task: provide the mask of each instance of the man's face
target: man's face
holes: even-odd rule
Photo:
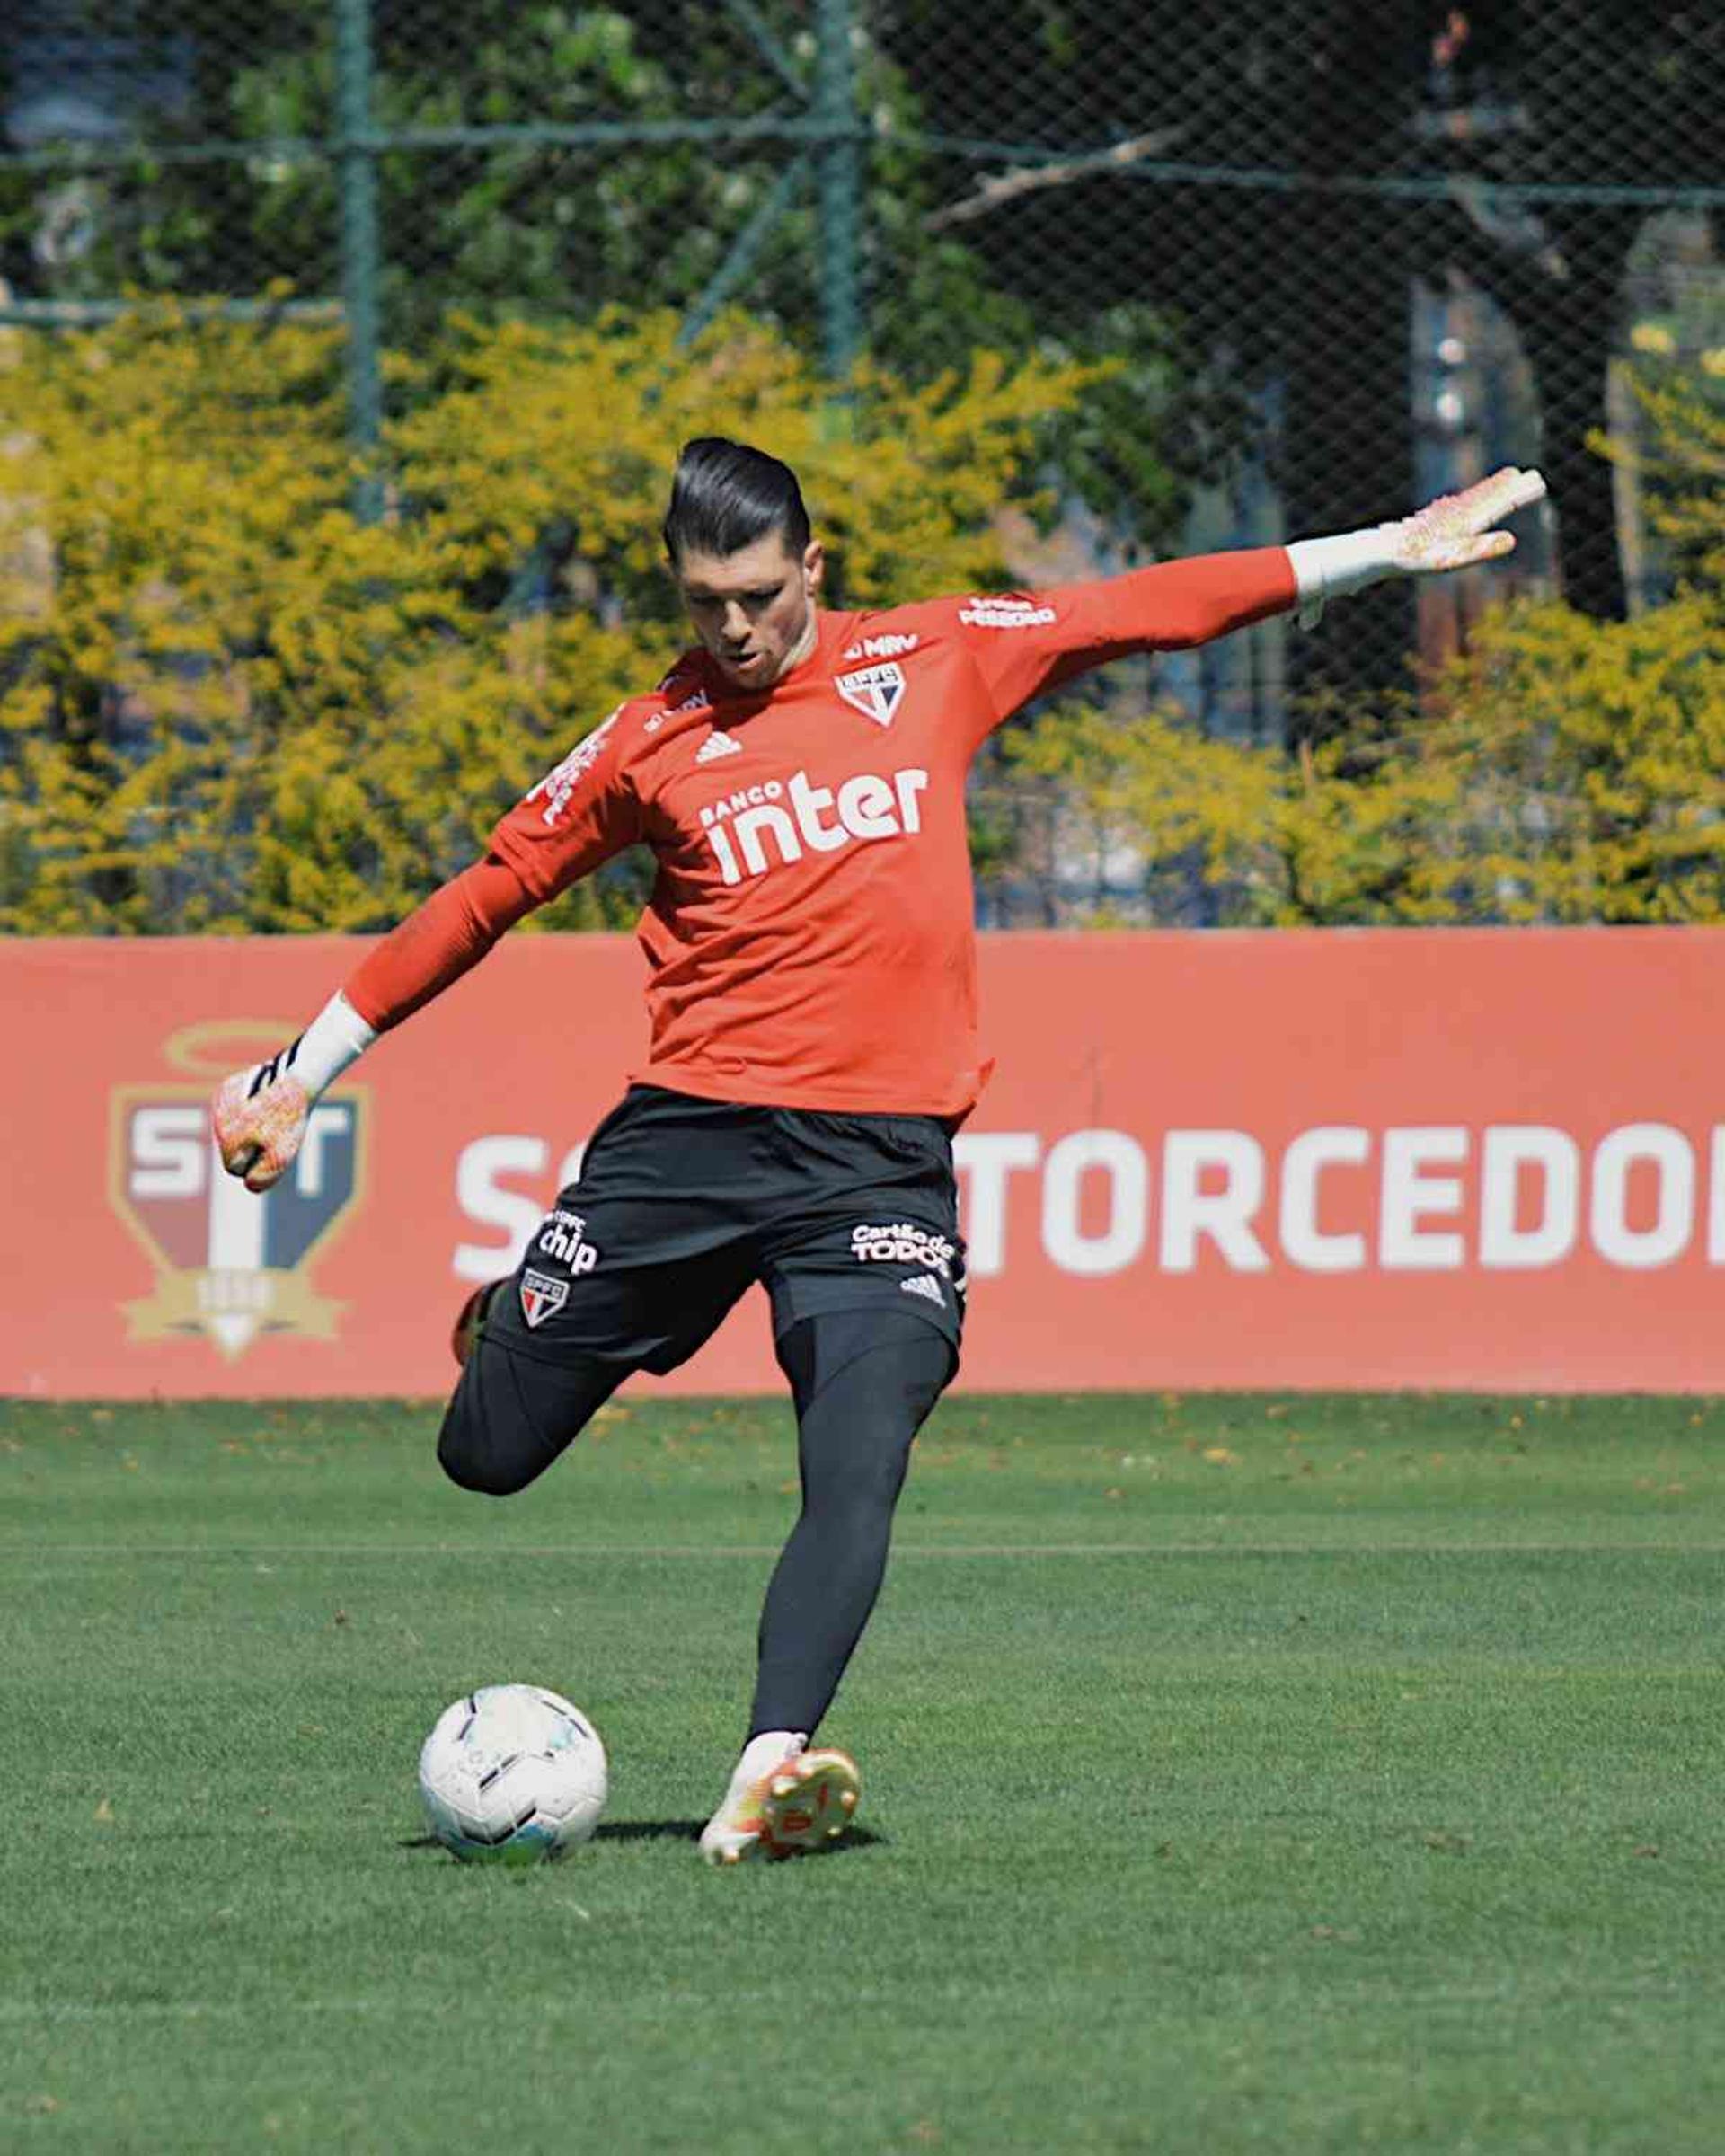
[[[812,541],[800,556],[790,550],[782,533],[775,532],[730,555],[686,552],[673,564],[682,597],[701,642],[731,685],[743,690],[765,690],[806,656],[816,640],[815,602],[824,568],[820,543]]]

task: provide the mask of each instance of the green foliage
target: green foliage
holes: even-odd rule
[[[1557,605],[1498,616],[1421,702],[1406,702],[1296,755],[1198,738],[1159,711],[1122,722],[1079,707],[1049,711],[1011,747],[1018,769],[1064,780],[1073,798],[1145,857],[1146,905],[1153,918],[1190,919],[1194,888],[1204,892],[1204,917],[1229,925],[1725,921],[1725,621],[1694,595],[1628,623],[1598,623]]]
[[[1119,720],[1082,704],[1056,707],[1007,744],[1016,770],[1055,782],[1116,841],[1136,846],[1146,864],[1141,909],[1152,918],[1241,924],[1725,922],[1725,361],[1710,349],[1696,367],[1643,371],[1637,382],[1652,446],[1636,460],[1683,582],[1674,601],[1623,623],[1598,622],[1560,604],[1533,605],[1489,617],[1469,651],[1413,696],[1328,709],[1296,753],[1198,738],[1161,710]]]
[[[608,305],[703,313],[719,283],[806,352],[818,349],[833,256],[812,163],[783,199],[779,187],[807,145],[772,129],[805,117],[820,87],[816,25],[800,0],[751,0],[746,7],[671,0],[631,8],[474,0],[456,10],[372,9],[370,103],[381,147],[372,170],[381,252],[377,292],[387,338],[418,353],[440,341],[450,313],[591,322]],[[336,150],[341,91],[331,0],[284,0],[256,20],[208,18],[189,70],[180,44],[198,12],[182,0],[148,0],[125,35],[137,43],[134,159],[0,176],[0,270],[17,298],[75,305],[133,292],[253,296],[278,274],[311,302],[341,290],[342,162]],[[933,151],[924,137],[938,95],[922,46],[898,21],[857,7],[848,28],[850,91],[861,123],[861,299],[870,349],[898,379],[921,385],[969,367],[977,346],[1089,365],[1101,356],[1126,367],[1076,429],[1048,434],[1042,463],[1066,490],[1110,520],[1122,543],[1155,551],[1174,543],[1195,469],[1211,476],[1241,435],[1225,399],[1188,363],[1167,310],[1081,291],[1060,306],[1031,305],[1011,275],[1010,218],[991,211],[949,231],[928,221],[973,190],[977,166]],[[1029,40],[1040,62],[1069,67],[1074,37],[1050,20]],[[246,156],[205,163],[172,154],[213,142],[250,146]],[[544,140],[543,129],[602,128],[597,142]]]
[[[608,315],[585,327],[462,324],[428,362],[392,364],[414,408],[387,442],[390,512],[376,526],[355,520],[335,331],[289,322],[197,321],[172,306],[136,313],[102,334],[11,336],[0,386],[0,925],[15,932],[384,929],[479,851],[493,821],[534,778],[625,695],[646,689],[688,640],[659,560],[658,530],[675,450],[688,435],[719,429],[765,441],[799,468],[844,592],[883,603],[998,575],[987,512],[1031,461],[1040,426],[1090,378],[1079,368],[978,352],[965,367],[914,390],[880,368],[862,373],[841,425],[813,367],[761,326],[730,317],[682,351],[673,314]],[[539,916],[555,926],[615,924],[632,918],[645,883],[635,861]]]
[[[1195,884],[1206,893],[1208,917],[1233,925],[1725,921],[1725,622],[1709,601],[1693,595],[1627,623],[1598,623],[1557,605],[1499,615],[1421,702],[1405,702],[1298,755],[1198,738],[1160,711],[1122,723],[1070,706],[1048,714],[1013,747],[1020,768],[1065,779],[1076,800],[1144,854],[1152,915],[1188,919]]]
[[[1632,386],[1647,423],[1651,445],[1643,450],[1618,441],[1603,440],[1595,445],[1614,463],[1633,465],[1647,492],[1653,526],[1667,547],[1678,579],[1699,587],[1725,587],[1725,340],[1701,351],[1694,364],[1662,364],[1657,357],[1670,340],[1651,329],[1644,341],[1637,340],[1642,355],[1632,376]],[[1719,328],[1725,331],[1725,305],[1721,305]]]

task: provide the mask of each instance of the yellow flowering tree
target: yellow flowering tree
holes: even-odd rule
[[[729,431],[769,446],[798,468],[844,590],[880,602],[998,576],[988,512],[1018,481],[1045,419],[1069,407],[1086,376],[1075,368],[978,353],[966,370],[916,390],[872,371],[837,411],[813,368],[763,327],[733,316],[682,350],[675,316],[612,314],[580,327],[457,324],[445,349],[393,370],[407,413],[385,443],[386,511],[373,524],[354,516],[336,331],[285,319],[238,324],[166,307],[138,311],[102,332],[62,338],[13,332],[0,354],[0,927],[24,933],[385,928],[477,852],[496,816],[618,700],[651,685],[686,638],[657,537],[670,463],[688,435]],[[642,877],[629,870],[581,888],[538,918],[554,926],[631,919]]]
[[[1644,423],[1634,439],[1601,437],[1595,446],[1614,463],[1632,466],[1648,503],[1652,526],[1663,542],[1677,576],[1694,588],[1725,589],[1725,340],[1680,353],[1676,338],[1660,324],[1642,324],[1632,336],[1640,356],[1630,376],[1630,387]],[[1716,306],[1715,322],[1725,322]]]
[[[1199,738],[1163,711],[1122,721],[1070,707],[1047,714],[1013,746],[1018,768],[1053,779],[1146,863],[1145,894],[1152,918],[1190,919],[1193,885],[1203,887],[1208,918],[1234,925],[1725,921],[1725,620],[1715,600],[1694,592],[1627,623],[1599,623],[1554,605],[1499,616],[1425,697],[1359,720],[1300,755]]]

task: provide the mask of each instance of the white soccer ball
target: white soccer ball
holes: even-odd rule
[[[565,1698],[541,1686],[513,1683],[482,1687],[447,1707],[426,1739],[419,1761],[419,1783],[431,1832],[458,1859],[519,1864],[559,1856],[592,1835],[607,1797],[608,1770],[604,1744],[588,1719]]]

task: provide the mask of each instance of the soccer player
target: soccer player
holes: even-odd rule
[[[663,530],[668,562],[698,640],[656,686],[608,715],[497,825],[488,851],[380,942],[290,1047],[223,1082],[212,1107],[223,1164],[255,1191],[269,1188],[295,1158],[313,1101],[370,1044],[475,965],[510,925],[633,842],[653,849],[658,876],[638,933],[648,960],[649,1051],[509,1279],[470,1296],[454,1334],[461,1374],[442,1422],[438,1458],[457,1485],[494,1495],[518,1491],[544,1471],[632,1372],[668,1373],[694,1354],[751,1283],[763,1282],[798,1420],[802,1507],[766,1590],[748,1741],[699,1847],[715,1864],[812,1847],[840,1831],[857,1803],[858,1772],[845,1753],[810,1745],[876,1600],[912,1440],[958,1367],[966,1291],[951,1139],[983,1089],[964,779],[979,744],[1027,701],[1122,655],[1196,645],[1285,610],[1314,620],[1326,599],[1391,575],[1453,570],[1511,551],[1502,520],[1544,493],[1539,475],[1508,469],[1403,521],[1335,537],[1192,559],[1066,588],[834,612],[818,605],[824,561],[792,471],[759,449],[709,437],[684,447]]]

